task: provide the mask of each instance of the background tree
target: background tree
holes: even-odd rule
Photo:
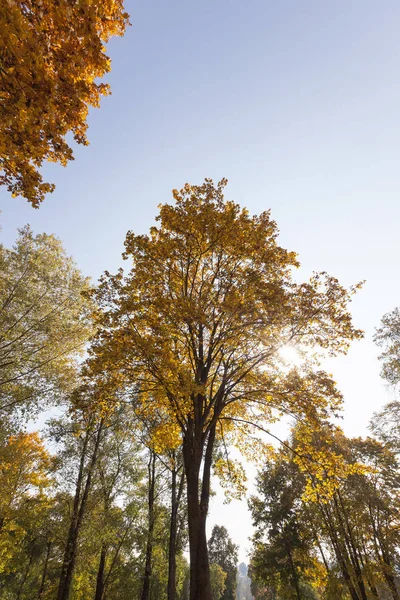
[[[83,277],[71,258],[67,257],[60,241],[51,235],[41,234],[35,236],[28,226],[20,231],[15,247],[8,249],[0,244],[0,414],[8,414],[14,409],[41,404],[46,400],[60,398],[76,385],[78,359],[91,332],[90,314],[92,310],[91,303],[81,295],[89,287],[89,280]]]
[[[296,594],[296,598],[322,597],[330,599],[345,598],[360,600],[388,598],[398,600],[397,578],[399,537],[399,465],[395,454],[376,439],[349,439],[338,429],[325,427],[318,432],[313,432],[307,442],[304,433],[298,438],[298,424],[291,441],[267,463],[258,480],[259,497],[253,499],[251,507],[256,526],[252,559],[252,572],[259,587],[275,590],[284,598]]]
[[[109,85],[98,82],[110,69],[110,60],[105,52],[105,44],[113,35],[123,35],[128,22],[128,15],[124,10],[122,0],[79,3],[71,3],[67,0],[5,0],[0,11],[0,121],[2,125],[0,137],[0,183],[6,186],[13,196],[21,195],[37,208],[47,192],[53,191],[55,185],[44,182],[39,170],[44,161],[58,162],[65,166],[74,155],[64,136],[70,132],[77,143],[87,145],[86,131],[89,106],[99,107],[100,96],[110,94]]]
[[[69,424],[57,423],[58,434],[65,438],[65,458],[69,455],[78,460],[75,484],[75,491],[63,556],[57,595],[57,600],[69,600],[76,564],[79,539],[86,514],[89,497],[99,454],[99,449],[105,434],[104,420],[84,416],[79,420],[73,421],[68,429]]]
[[[266,465],[257,480],[257,486],[262,498],[252,497],[249,504],[256,530],[253,540],[252,571],[254,578],[278,591],[279,597],[291,599],[304,600],[310,596],[309,590],[311,582],[320,566],[315,555],[315,540],[309,533],[310,523],[305,518],[305,513],[302,509],[301,500],[305,484],[304,479],[296,464],[287,459],[287,455],[284,451]]]
[[[236,600],[237,573],[238,555],[238,546],[233,543],[226,528],[222,526],[215,525],[208,543],[208,547],[210,564],[218,564],[226,574],[225,589],[221,597],[222,600]]]
[[[212,563],[210,566],[210,572],[211,594],[211,600],[220,600],[223,596],[225,588],[225,583],[227,575],[220,565],[216,563]]]
[[[161,205],[158,226],[151,229],[149,236],[127,233],[125,256],[132,258],[132,269],[126,277],[120,272],[115,276],[105,275],[96,297],[104,311],[100,318],[103,329],[94,347],[93,369],[105,372],[122,389],[134,391],[139,402],[150,414],[160,408],[169,416],[169,438],[176,448],[182,443],[187,489],[191,583],[191,600],[211,600],[206,528],[214,445],[221,428],[227,430],[248,422],[266,424],[272,417],[274,409],[302,415],[329,411],[340,404],[340,397],[329,377],[318,370],[292,371],[282,370],[279,349],[290,343],[328,350],[333,354],[346,351],[349,341],[362,334],[352,326],[347,307],[350,295],[335,278],[317,274],[304,284],[295,284],[290,273],[298,264],[295,254],[285,250],[277,244],[277,228],[267,212],[252,218],[234,202],[225,202],[223,194],[225,179],[216,186],[208,179],[202,186],[186,186],[179,192],[174,190],[175,206]]]
[[[394,310],[386,314],[382,318],[381,325],[376,331],[374,338],[376,344],[384,350],[379,358],[382,364],[382,368],[381,373],[382,377],[392,385],[397,385],[400,381],[400,308],[395,308]]]
[[[107,378],[84,379],[79,368],[79,353],[90,335],[93,304],[84,296],[88,283],[65,254],[59,241],[52,236],[36,236],[27,228],[22,231],[15,247],[10,250],[1,247],[0,258],[3,266],[0,276],[1,305],[0,374],[1,405],[0,422],[0,592],[2,600],[41,600],[60,597],[71,600],[129,600],[133,597],[140,598],[147,555],[149,522],[147,504],[149,481],[145,475],[143,430],[131,403],[121,403],[117,410],[107,411],[108,398],[115,390],[106,386]],[[186,514],[179,501],[184,489],[182,457],[167,443],[167,453],[158,455],[153,511],[153,533],[151,541],[152,571],[149,581],[149,600],[167,600],[171,591],[183,600],[187,564],[182,551],[186,540]],[[62,415],[48,424],[46,443],[38,432],[28,433],[23,429],[31,415],[49,416],[42,411],[59,399]],[[153,445],[168,436],[159,428],[151,440]],[[167,581],[171,564],[174,568],[174,582]],[[175,533],[171,550],[171,529]]]
[[[6,573],[12,569],[12,564],[15,560],[14,550],[28,538],[35,538],[28,532],[35,529],[33,525],[43,511],[47,513],[49,500],[45,493],[51,482],[50,478],[51,458],[38,434],[21,432],[6,434],[3,428],[0,443],[0,486],[1,490],[0,499],[0,573]],[[34,553],[35,548],[31,547]]]

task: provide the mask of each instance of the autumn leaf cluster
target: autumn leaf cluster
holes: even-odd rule
[[[89,107],[98,107],[101,96],[110,93],[109,85],[98,81],[110,70],[110,60],[105,51],[105,45],[110,37],[123,34],[128,23],[128,15],[124,10],[122,0],[80,0],[73,2],[66,0],[3,0],[0,9],[0,180],[14,196],[21,195],[37,208],[47,192],[53,191],[54,185],[44,181],[39,169],[45,161],[57,162],[64,166],[73,158],[73,153],[64,136],[69,132],[77,143],[87,145],[87,118]]]

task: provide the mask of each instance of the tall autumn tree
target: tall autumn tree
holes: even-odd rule
[[[0,184],[5,185],[13,196],[21,195],[37,208],[47,192],[53,191],[54,185],[44,181],[39,170],[44,161],[58,162],[65,166],[73,157],[73,153],[64,136],[70,132],[77,143],[87,145],[87,116],[90,105],[98,108],[101,96],[110,93],[109,85],[98,82],[110,69],[110,60],[105,51],[105,45],[112,36],[123,35],[128,22],[128,16],[124,9],[122,0],[102,0],[71,2],[67,0],[4,0],[0,6]]]
[[[347,305],[351,294],[336,279],[323,274],[316,274],[306,283],[295,283],[291,273],[298,265],[296,255],[280,247],[277,242],[278,230],[268,211],[253,217],[236,203],[224,200],[225,179],[216,184],[207,178],[201,186],[186,185],[181,191],[173,191],[175,205],[161,204],[157,226],[152,227],[148,236],[128,232],[125,243],[125,257],[132,260],[131,271],[126,275],[121,271],[115,276],[106,273],[96,294],[102,312],[98,315],[102,329],[93,347],[92,367],[107,375],[109,380],[131,395],[150,417],[157,409],[168,415],[169,425],[165,438],[172,446],[182,444],[187,491],[190,561],[190,600],[211,600],[206,530],[214,447],[218,435],[243,424],[266,422],[274,416],[274,410],[310,417],[316,412],[325,413],[340,403],[340,397],[329,377],[319,370],[283,370],[279,350],[289,343],[323,349],[333,354],[347,351],[349,341],[362,335],[352,325]]]

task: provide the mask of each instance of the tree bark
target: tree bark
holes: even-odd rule
[[[373,531],[373,537],[375,552],[378,560],[382,565],[383,574],[394,600],[400,600],[400,595],[396,583],[394,575],[394,569],[387,546],[383,539],[384,537],[381,532],[381,528],[379,524],[379,517],[378,519],[378,523],[375,522],[372,505],[369,502],[369,511],[370,519]]]
[[[180,502],[183,490],[184,480],[184,473],[182,472],[179,484],[177,490],[177,478],[178,472],[176,468],[172,469],[171,500],[171,512],[170,525],[169,548],[169,568],[168,575],[167,596],[168,600],[175,600],[176,596],[176,562],[177,540],[177,531],[178,527],[177,518]]]
[[[355,543],[351,528],[347,518],[346,508],[345,508],[339,491],[337,491],[333,498],[337,516],[343,533],[345,544],[347,545],[350,558],[353,566],[356,579],[362,600],[368,600],[361,568],[359,557],[359,552]]]
[[[96,585],[94,600],[103,600],[104,592],[105,578],[104,580],[105,571],[105,567],[107,551],[105,545],[103,545],[101,550],[100,557],[99,565],[97,574]]]
[[[393,565],[386,547],[381,538],[380,533],[378,533],[378,540],[381,551],[382,557],[384,577],[387,583],[392,595],[394,600],[400,600],[400,596],[396,584],[394,574],[395,571]]]
[[[150,586],[152,571],[153,545],[155,515],[154,514],[155,488],[155,464],[156,456],[154,452],[150,450],[150,457],[148,467],[149,480],[148,491],[148,533],[146,547],[146,553],[141,600],[149,600],[150,596]]]
[[[325,508],[321,503],[319,507],[321,514],[326,525],[329,536],[343,577],[350,594],[352,600],[361,600],[359,594],[354,586],[348,566],[349,562],[349,558],[347,554],[347,549],[343,547],[338,537],[335,524],[332,520],[332,516],[327,505]]]
[[[78,542],[81,527],[85,511],[93,473],[96,463],[103,425],[103,421],[101,421],[98,428],[95,440],[95,444],[87,471],[86,478],[82,494],[82,490],[84,478],[84,471],[85,461],[90,435],[89,428],[86,433],[80,461],[77,484],[76,489],[71,520],[64,556],[57,595],[57,600],[68,600],[69,598],[75,566]]]
[[[52,542],[49,540],[47,544],[46,555],[43,570],[41,581],[41,582],[38,593],[37,600],[41,600],[45,587],[46,578],[47,578],[48,563],[50,556]]]
[[[298,600],[302,600],[302,597],[300,591],[298,576],[297,570],[295,565],[293,559],[292,553],[290,547],[287,547],[287,550],[290,564],[293,576],[294,583],[297,597]]]
[[[207,441],[202,442],[200,435],[196,435],[189,426],[183,442],[183,453],[187,487],[189,542],[190,564],[190,600],[211,600],[211,591],[206,530],[206,524],[209,502],[212,457],[215,438],[215,424],[209,430]],[[200,474],[204,447],[206,448],[202,478]],[[199,491],[201,483],[201,493],[199,499]]]

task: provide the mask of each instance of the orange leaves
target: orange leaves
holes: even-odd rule
[[[1,66],[0,89],[0,120],[2,127],[0,138],[0,184],[6,185],[13,196],[22,195],[36,208],[47,193],[53,191],[54,186],[43,181],[39,169],[44,161],[60,162],[64,167],[73,158],[72,151],[65,141],[65,135],[71,131],[76,142],[85,145],[89,142],[86,138],[88,106],[99,107],[100,96],[110,94],[108,85],[95,82],[110,70],[110,60],[105,51],[104,44],[113,36],[123,34],[129,21],[121,0],[112,0],[87,2],[83,0],[77,2],[46,0],[37,1],[5,0],[0,11],[0,56]]]

